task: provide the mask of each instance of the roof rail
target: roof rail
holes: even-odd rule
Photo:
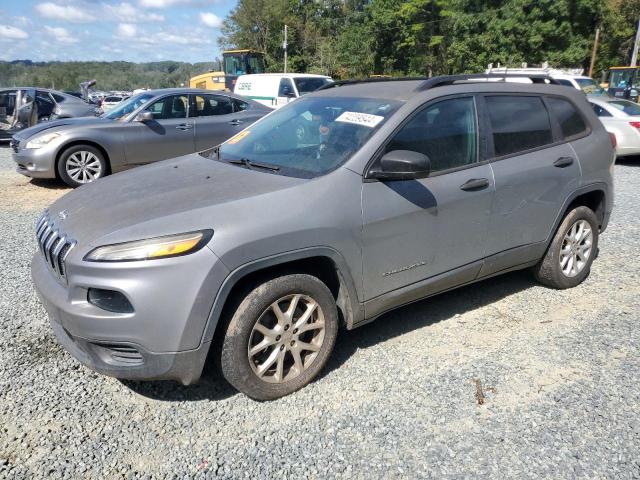
[[[423,80],[425,81],[429,79],[428,77],[381,77],[379,78],[368,78],[360,79],[340,80],[329,83],[317,89],[316,91],[332,88],[340,86],[364,83],[389,82],[396,81],[418,81]]]
[[[421,85],[416,88],[416,91],[422,91],[441,86],[453,85],[457,82],[469,82],[492,79],[498,79],[505,82],[510,78],[528,78],[532,83],[539,84],[550,83],[548,84],[561,85],[558,81],[545,74],[525,74],[521,73],[515,74],[506,73],[472,74],[454,75],[440,76],[427,79]]]

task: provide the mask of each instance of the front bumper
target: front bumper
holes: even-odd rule
[[[106,375],[122,379],[137,380],[175,380],[187,385],[194,383],[198,380],[204,367],[210,344],[202,344],[199,348],[190,351],[169,353],[153,353],[136,344],[99,342],[71,335],[60,323],[56,314],[56,308],[47,308],[51,327],[58,341],[70,354],[84,365],[97,372]]]
[[[56,150],[55,146],[50,145],[37,149],[26,149],[20,146],[21,141],[16,142],[12,140],[11,144],[12,150],[12,157],[16,164],[16,171],[26,176],[34,178],[56,178],[55,164]]]
[[[146,262],[130,262],[119,265],[77,261],[68,263],[68,286],[53,275],[39,252],[33,258],[31,268],[36,290],[48,314],[52,328],[60,344],[83,364],[100,373],[118,378],[141,380],[177,380],[186,385],[198,381],[211,344],[202,342],[204,329],[217,289],[229,272],[206,247],[194,254],[176,258]],[[134,308],[134,313],[117,313],[106,311],[90,303],[87,298],[88,288],[112,289],[121,292],[129,298]]]

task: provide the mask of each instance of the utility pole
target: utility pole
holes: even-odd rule
[[[596,31],[592,54],[591,59],[588,76],[592,77],[595,64],[598,46],[600,34],[600,28],[597,28]]]
[[[287,46],[288,48],[287,39],[287,34],[288,26],[284,24],[284,39],[283,43],[284,55],[284,73],[287,73]]]
[[[639,18],[638,24],[638,28],[637,30],[635,39],[633,52],[630,66],[635,67],[637,64],[638,51],[640,40],[640,20]]]

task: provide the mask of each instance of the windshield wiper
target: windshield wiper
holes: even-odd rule
[[[240,165],[244,166],[248,168],[259,168],[268,170],[273,171],[279,171],[280,167],[268,164],[257,162],[252,161],[246,158],[236,159],[227,161],[233,164]]]

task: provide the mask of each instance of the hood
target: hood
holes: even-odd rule
[[[215,228],[215,211],[226,204],[299,185],[307,180],[258,171],[224,163],[203,157],[197,153],[168,160],[116,174],[78,188],[62,197],[49,207],[49,214],[59,229],[81,244],[113,243],[169,234],[211,228]],[[67,217],[61,221],[59,214],[63,210]]]
[[[68,125],[71,128],[78,125],[83,126],[96,124],[97,125],[113,121],[105,118],[97,117],[78,117],[76,118],[68,118],[57,120],[43,122],[28,128],[21,131],[15,136],[22,139],[27,139],[46,130],[57,131],[63,131]]]

